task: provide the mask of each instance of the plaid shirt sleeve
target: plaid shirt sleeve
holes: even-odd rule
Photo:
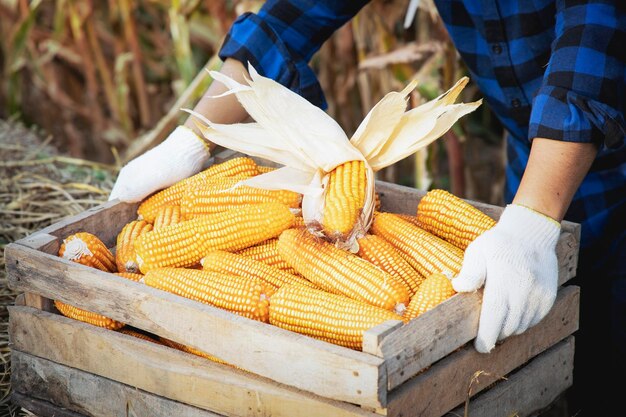
[[[232,58],[242,62],[245,66],[249,62],[262,75],[273,79],[307,99],[314,104],[325,109],[327,105],[321,88],[314,73],[308,65],[309,60],[335,31],[353,17],[369,1],[357,0],[344,0],[340,1],[326,0],[267,0],[257,14],[247,13],[240,16],[233,24],[220,50],[219,55],[221,59]]]
[[[626,106],[626,9],[622,0],[557,0],[557,13],[556,38],[552,48],[552,53],[540,88],[534,98],[529,127],[529,139],[538,137],[575,142],[594,142],[612,148],[620,147],[626,135],[626,124],[623,117]]]

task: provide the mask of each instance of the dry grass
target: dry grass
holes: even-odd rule
[[[7,416],[27,415],[10,401],[10,353],[8,335],[8,306],[12,305],[17,294],[7,287],[4,259],[4,249],[6,245],[60,220],[65,217],[79,213],[106,200],[112,186],[116,173],[114,168],[103,164],[62,156],[42,138],[41,134],[29,129],[18,123],[0,120],[0,379],[0,415]]]

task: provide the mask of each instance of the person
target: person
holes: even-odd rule
[[[482,94],[507,131],[506,207],[496,226],[475,240],[466,250],[463,268],[452,284],[457,291],[473,291],[485,285],[475,349],[487,354],[499,340],[523,332],[540,321],[554,304],[558,274],[555,248],[563,218],[581,224],[582,233],[576,282],[581,286],[580,327],[576,334],[573,406],[593,415],[610,415],[625,387],[626,353],[626,151],[624,144],[626,96],[626,5],[623,0],[537,0],[520,2],[511,0],[434,0],[450,36]],[[258,13],[244,13],[233,24],[219,52],[224,63],[221,71],[241,82],[246,77],[245,63],[251,63],[261,75],[274,79],[324,109],[326,105],[322,89],[307,62],[335,30],[350,20],[369,1],[345,1],[267,0]],[[211,147],[200,140],[190,119],[176,129],[164,142],[124,166],[109,197],[129,201],[136,201],[198,171],[209,157]],[[244,121],[245,111],[232,96],[201,99],[194,109],[218,124]],[[220,83],[212,83],[206,96],[214,96],[226,90]],[[601,397],[592,396],[600,389],[604,390]]]

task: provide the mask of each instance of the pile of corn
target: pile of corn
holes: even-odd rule
[[[480,234],[494,225],[495,221],[464,201],[443,190],[432,190],[420,202],[415,216],[400,215],[377,210],[369,232],[358,240],[358,254],[342,249],[311,232],[300,216],[301,195],[291,191],[259,189],[235,185],[238,181],[269,171],[247,157],[240,157],[213,166],[149,197],[139,205],[137,218],[124,226],[117,237],[116,247],[110,250],[95,236],[84,231],[67,237],[61,246],[59,256],[171,293],[227,310],[233,313],[352,349],[361,350],[364,331],[388,320],[410,321],[455,294],[449,279],[460,271],[465,247]],[[357,195],[364,178],[346,169],[336,173],[336,188],[328,196],[325,224],[350,224],[355,218],[351,196]],[[125,324],[57,301],[56,308],[66,316],[113,330],[124,330]],[[167,345],[220,361],[210,355],[170,341]],[[158,343],[165,343],[157,337],[130,330],[124,332]]]

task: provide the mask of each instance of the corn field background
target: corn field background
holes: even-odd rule
[[[106,200],[118,171],[124,163],[162,141],[172,129],[186,117],[180,108],[193,106],[212,80],[203,68],[218,69],[221,63],[217,53],[232,22],[239,14],[260,9],[262,0],[0,0],[0,156],[0,251],[7,244],[55,222]],[[373,0],[354,19],[335,33],[310,62],[319,78],[329,104],[328,112],[351,135],[371,107],[387,92],[403,88],[413,78],[420,84],[410,99],[412,107],[437,96],[464,75],[468,75],[449,39],[431,0],[422,0],[414,24],[408,29],[402,28],[408,0]],[[444,137],[418,153],[378,173],[379,179],[424,189],[445,188],[459,196],[502,205],[504,150],[501,127],[485,104],[462,120]],[[16,296],[7,288],[3,265],[0,261],[0,415],[29,415],[10,403],[10,352],[7,333],[8,307]],[[482,96],[472,82],[463,92],[462,101],[474,101]]]

